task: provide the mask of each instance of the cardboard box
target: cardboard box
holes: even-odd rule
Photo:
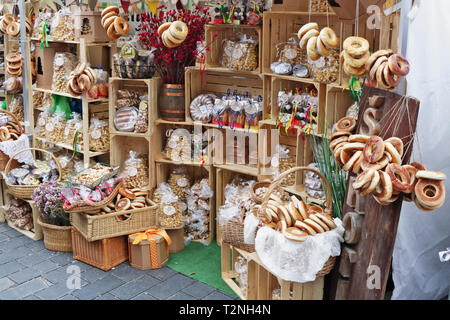
[[[172,253],[176,253],[184,249],[184,226],[183,228],[173,229],[166,229],[166,231],[171,239],[172,241],[171,245],[169,247],[169,252]]]
[[[49,47],[45,47],[42,49],[39,48],[40,43],[36,41],[35,45],[36,45],[35,53],[34,53],[36,61],[36,70],[37,74],[36,79],[36,84],[38,88],[47,89],[51,89],[53,74],[53,69],[54,57],[56,52],[64,52],[68,51],[67,45],[66,48],[63,44],[57,43],[49,43]]]
[[[142,270],[157,269],[163,267],[168,261],[169,254],[168,243],[162,235],[155,233],[146,234],[147,239],[143,239],[137,244],[133,244],[136,238],[145,234],[144,232],[130,235],[128,236],[129,258],[130,265],[135,268]]]
[[[75,11],[75,39],[85,38],[87,42],[109,42],[110,40],[105,29],[103,27],[101,23],[101,12],[87,11]]]

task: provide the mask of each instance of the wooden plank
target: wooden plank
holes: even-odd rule
[[[264,267],[260,266],[259,265],[257,269],[258,275],[258,282],[257,291],[258,289],[257,298],[259,300],[270,300],[271,298],[271,293],[269,285],[271,284],[269,282],[270,274]]]
[[[303,298],[303,287],[304,287],[302,283],[293,283],[293,300],[302,300]]]
[[[324,285],[324,277],[318,277],[314,282],[312,298],[312,300],[321,300],[323,299]]]

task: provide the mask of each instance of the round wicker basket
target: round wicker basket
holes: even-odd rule
[[[38,220],[38,224],[42,227],[44,238],[44,244],[47,249],[52,251],[67,252],[72,252],[72,243],[71,226],[59,226],[48,224],[43,222],[39,216]]]

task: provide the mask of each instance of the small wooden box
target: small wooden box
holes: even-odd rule
[[[87,11],[79,11],[75,13],[75,39],[85,38],[87,42],[109,42],[110,40],[105,29],[103,27],[101,23],[101,12]]]
[[[86,263],[105,271],[109,270],[123,262],[128,260],[127,236],[122,236],[111,238],[90,242],[85,239],[73,226],[72,229],[72,235],[73,257],[78,260]]]
[[[143,270],[155,269],[163,267],[168,261],[168,244],[164,237],[160,235],[156,234],[152,234],[156,244],[156,255],[157,267],[155,268],[152,264],[152,258],[155,259],[152,255],[151,243],[148,239],[143,240],[138,244],[132,244],[136,237],[136,233],[128,236],[129,257],[129,261],[131,266],[138,269]]]

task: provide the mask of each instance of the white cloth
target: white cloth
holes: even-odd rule
[[[281,233],[268,227],[263,227],[258,230],[255,241],[255,249],[259,258],[266,268],[270,272],[284,280],[303,283],[315,280],[317,272],[321,270],[328,259],[332,256],[336,256],[340,255],[341,249],[341,242],[343,242],[344,227],[342,226],[342,222],[338,217],[333,220],[338,227],[328,232],[319,234],[314,236],[310,236],[303,242],[298,242],[286,239]]]
[[[252,214],[247,214],[246,218],[244,220],[244,243],[247,244],[255,244],[256,230],[260,222],[261,221]]]
[[[418,141],[414,144],[412,160],[421,162],[431,170],[444,172],[448,178],[444,183],[447,190],[450,190],[450,150],[449,146],[450,127],[448,122],[450,118],[450,109],[448,105],[448,99],[450,95],[450,66],[447,62],[450,48],[450,0],[421,1],[416,0],[417,10],[411,17],[409,26],[407,57],[411,65],[410,73],[407,77],[407,94],[421,100],[417,128]],[[450,262],[440,262],[439,252],[444,250],[450,246],[450,202],[447,196],[447,201],[441,208],[431,212],[425,212],[418,209],[414,203],[404,202],[400,218],[393,256],[393,277],[395,288],[391,299],[441,299],[449,293],[450,283]]]
[[[22,134],[18,140],[12,141],[8,141],[0,142],[0,151],[1,151],[10,157],[21,150],[25,149],[30,147],[29,140],[26,134]],[[18,162],[32,165],[34,160],[33,154],[29,151],[18,154],[15,158]]]

